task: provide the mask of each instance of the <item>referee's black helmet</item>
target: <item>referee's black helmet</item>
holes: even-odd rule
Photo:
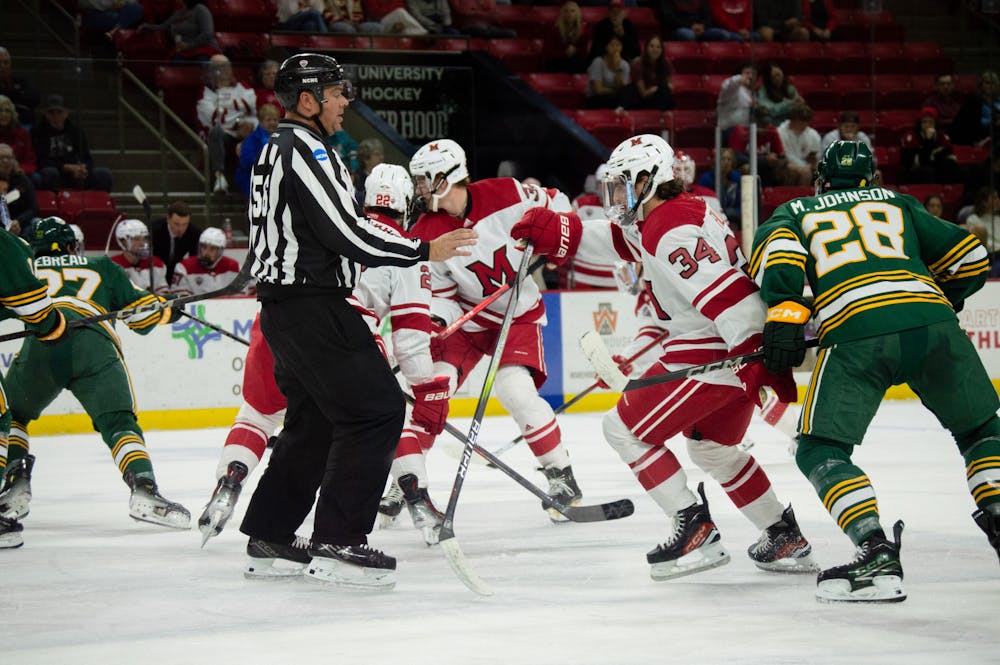
[[[310,91],[321,105],[324,98],[323,89],[335,85],[343,85],[343,95],[349,99],[353,99],[354,91],[351,82],[346,76],[342,67],[334,57],[313,53],[302,53],[288,58],[280,65],[276,78],[274,89],[275,95],[286,110],[295,110],[301,91]]]

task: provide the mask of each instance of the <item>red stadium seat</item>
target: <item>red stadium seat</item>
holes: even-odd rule
[[[954,220],[962,201],[964,190],[964,185],[938,184],[912,184],[910,185],[900,185],[897,191],[912,196],[922,203],[930,196],[935,195],[941,196],[944,204],[944,218]]]
[[[38,214],[41,217],[53,216],[59,214],[56,192],[45,190],[36,190],[36,195]]]
[[[453,37],[451,38],[418,38],[414,39],[414,46],[416,49],[432,51],[465,51],[470,48],[469,38]]]
[[[918,63],[921,70],[936,75],[952,73],[954,69],[954,64],[951,57],[942,53],[939,43],[933,42],[906,42],[902,44],[903,57],[912,63]]]
[[[890,185],[898,182],[900,177],[900,147],[893,145],[885,147],[883,143],[883,136],[880,130],[874,150],[877,167],[881,173],[881,183]]]
[[[512,38],[510,39],[492,39],[487,41],[486,48],[487,53],[498,59],[509,70],[513,72],[529,72],[538,71],[541,67],[541,56],[543,48],[543,43],[541,39]]]
[[[672,117],[673,121],[670,134],[672,146],[684,148],[695,147],[705,147],[714,145],[715,137],[715,114],[703,111],[689,110],[679,110],[673,112]]]
[[[257,66],[262,60],[269,45],[268,36],[262,33],[254,33],[218,32],[214,34],[223,53],[233,62],[247,62]]]
[[[356,50],[368,50],[371,46],[371,38],[366,35],[358,35],[332,34],[331,33],[314,35],[311,41],[311,48],[323,51]]]
[[[277,24],[277,15],[276,6],[268,0],[207,0],[206,5],[212,14],[216,30],[224,31],[265,33]]]
[[[814,114],[809,125],[822,135],[838,127],[839,121],[839,112],[831,109],[819,109],[813,108]]]
[[[912,87],[912,78],[906,74],[897,74],[895,75],[879,75],[873,79],[873,87],[876,93],[876,108],[918,108],[926,94],[921,90],[917,90]]]
[[[667,128],[663,111],[656,110],[631,110],[626,112],[631,121],[633,134],[651,134],[660,135],[663,130]]]
[[[989,149],[975,146],[953,145],[952,148],[954,154],[959,165],[969,166],[981,164],[989,157]]]
[[[764,187],[761,193],[761,204],[760,219],[763,220],[770,216],[778,206],[793,199],[813,195],[814,191],[812,187],[791,186],[776,186],[774,187]]]
[[[917,110],[904,109],[906,110],[888,110],[880,111],[877,115],[877,125],[895,129],[898,131],[905,131],[913,128],[917,120]]]
[[[204,86],[203,69],[199,63],[194,65],[173,65],[157,67],[155,77],[155,85],[162,92],[164,100],[170,109],[192,128],[199,130],[200,126],[197,117],[196,105],[202,94]]]
[[[524,75],[525,80],[532,89],[540,93],[554,105],[561,108],[578,108],[582,103],[586,93],[586,76],[563,73],[533,73]]]
[[[709,65],[710,73],[726,74],[731,75],[735,74],[739,64],[750,60],[750,49],[744,42],[726,42],[705,42],[701,43],[702,56]]]
[[[660,31],[659,21],[654,10],[650,7],[631,7],[628,11],[628,19],[635,25],[640,38],[643,43],[653,35],[657,35]]]
[[[731,78],[732,74],[709,74],[702,77],[702,87],[707,91],[717,97],[725,80]]]
[[[749,45],[749,56],[751,60],[758,64],[771,60],[782,59],[784,52],[784,44],[776,42],[751,42]],[[737,71],[733,71],[732,74],[737,74]]]
[[[795,75],[827,75],[831,73],[831,62],[825,53],[825,49],[822,43],[814,42],[791,42],[785,44],[783,56],[776,61],[782,68],[786,76]]]
[[[314,35],[298,32],[291,32],[287,33],[270,33],[270,43],[273,48],[284,48],[303,51],[315,50],[313,39]]]
[[[414,50],[414,38],[394,36],[373,36],[371,39],[371,47],[376,50]]]
[[[664,52],[677,74],[692,75],[705,74],[708,68],[707,63],[702,54],[702,45],[697,42],[678,42],[673,41],[664,43]]]
[[[865,42],[849,41],[842,42],[831,42],[826,45],[826,56],[831,62],[831,73],[866,71],[870,71],[871,65],[871,58],[868,51],[868,46]]]
[[[699,173],[704,171],[710,168],[714,168],[714,160],[713,158],[714,148],[706,147],[688,147],[683,149],[694,161]]]
[[[608,148],[613,149],[620,143],[632,135],[632,124],[627,115],[610,109],[578,110],[575,115],[576,122]]]

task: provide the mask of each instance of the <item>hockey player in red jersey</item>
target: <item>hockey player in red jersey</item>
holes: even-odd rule
[[[163,294],[170,290],[166,278],[166,266],[160,258],[151,255],[149,231],[144,223],[137,219],[124,219],[117,223],[114,230],[116,240],[123,253],[110,258],[112,261],[123,268],[133,283],[140,288]],[[150,283],[150,262],[152,262],[152,272],[153,288]]]
[[[494,178],[470,183],[464,150],[454,141],[443,139],[426,144],[414,154],[409,169],[416,180],[416,193],[428,207],[412,229],[414,235],[425,240],[457,228],[474,228],[480,236],[469,257],[458,257],[431,266],[432,299],[431,312],[441,326],[450,324],[513,278],[522,253],[510,239],[510,229],[531,208],[560,209],[579,223],[578,217],[560,202],[569,200],[555,192],[532,185],[525,185],[512,178]],[[549,482],[549,494],[568,506],[577,504],[582,497],[552,407],[536,393],[547,377],[540,328],[546,323],[545,308],[535,281],[526,278],[519,291],[512,325],[503,351],[494,387],[495,396],[517,423]],[[436,374],[446,374],[450,379],[449,389],[453,394],[484,355],[492,353],[508,300],[500,298],[468,321],[460,330],[440,342],[431,342]],[[422,455],[433,443],[433,435],[405,426],[393,467],[394,477],[412,473],[422,489],[428,483]],[[549,254],[552,261],[566,259],[574,248],[566,246]],[[562,516],[550,510],[552,520],[563,520]],[[572,245],[573,239],[564,237],[564,242]]]
[[[647,554],[653,580],[669,579],[727,563],[731,559],[711,518],[702,486],[697,487],[701,500],[688,487],[686,474],[665,443],[683,432],[691,459],[720,484],[738,509],[763,532],[748,552],[755,564],[762,569],[792,572],[816,571],[810,546],[800,532],[791,509],[778,501],[768,478],[754,458],[739,448],[763,385],[772,385],[784,401],[796,400],[796,388],[790,372],[773,376],[759,363],[749,363],[735,369],[725,369],[625,393],[603,420],[604,436],[663,511],[674,519],[674,530],[667,540]],[[745,263],[730,228],[701,198],[685,193],[683,184],[674,178],[672,148],[657,135],[640,135],[624,141],[611,154],[605,199],[613,223],[585,225],[579,251],[581,255],[643,262],[643,276],[651,304],[670,332],[661,357],[644,375],[650,376],[759,349],[765,311],[754,284],[743,270]],[[543,254],[551,243],[547,229],[563,223],[544,211],[535,211],[512,230],[512,237],[528,239]]]
[[[425,263],[409,268],[389,266],[366,268],[350,301],[369,325],[380,347],[384,348],[377,333],[381,319],[391,316],[393,352],[403,375],[416,397],[417,404],[411,411],[411,420],[427,431],[438,433],[443,429],[448,410],[448,394],[442,394],[445,381],[435,379],[429,350],[431,325],[429,312],[430,292],[429,269]],[[264,453],[268,439],[283,420],[287,401],[275,383],[273,356],[261,332],[258,316],[254,321],[244,370],[243,393],[244,402],[226,439],[216,471],[217,486],[199,521],[204,543],[220,532],[230,517],[246,478],[256,467]],[[411,204],[413,185],[406,170],[398,165],[379,164],[366,179],[365,211],[369,218],[401,234],[403,220]],[[267,569],[257,565],[260,574],[267,574]]]
[[[240,270],[240,265],[235,259],[223,255],[228,241],[223,230],[215,227],[208,227],[199,235],[198,254],[184,259],[175,266],[172,282],[171,291],[178,296],[198,295],[223,288],[235,279]]]

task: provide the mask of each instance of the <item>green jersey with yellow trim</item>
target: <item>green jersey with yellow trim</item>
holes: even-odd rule
[[[761,298],[770,306],[801,296],[807,279],[814,298],[813,308],[821,347],[921,326],[953,318],[966,298],[984,285],[989,267],[988,253],[979,241],[966,230],[930,215],[915,198],[879,187],[834,190],[817,196],[799,198],[780,206],[756,232],[749,271],[761,289]]]
[[[63,312],[68,320],[81,319],[111,311],[146,305],[163,299],[133,284],[123,269],[105,256],[80,256],[73,254],[40,256],[35,258],[35,271],[39,279],[48,283],[48,291],[58,309]],[[124,319],[127,326],[140,334],[147,334],[158,324],[166,321],[170,312],[168,308],[160,311],[146,312]],[[114,319],[97,325],[101,330],[117,344],[118,340],[113,331]]]
[[[65,324],[64,320],[54,308],[45,284],[38,279],[33,271],[32,260],[32,251],[29,245],[18,237],[0,228],[0,306],[0,319],[19,318],[25,323],[28,329],[40,332],[46,337],[56,337],[62,332],[61,327]]]

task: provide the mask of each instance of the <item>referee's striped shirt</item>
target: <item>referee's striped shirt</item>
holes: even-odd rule
[[[249,209],[251,273],[258,281],[258,292],[261,297],[277,297],[284,293],[353,289],[363,266],[389,265],[406,266],[428,259],[429,245],[418,240],[404,238],[370,222],[356,203],[353,184],[348,169],[315,129],[301,122],[284,118],[261,153],[252,171]]]

